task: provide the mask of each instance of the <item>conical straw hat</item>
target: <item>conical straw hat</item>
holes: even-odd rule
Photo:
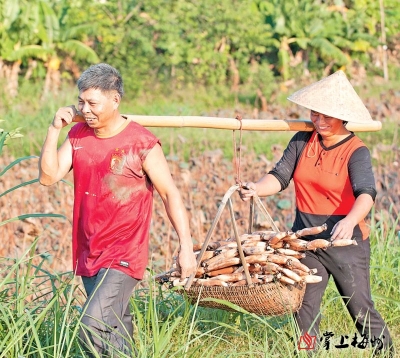
[[[289,97],[288,100],[311,110],[345,121],[356,123],[368,123],[374,120],[360,98],[357,94],[343,71],[339,70],[333,74],[296,92]]]

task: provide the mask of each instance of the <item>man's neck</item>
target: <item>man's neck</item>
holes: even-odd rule
[[[108,137],[113,135],[119,132],[120,129],[125,125],[127,120],[125,117],[121,116],[119,112],[113,118],[108,121],[107,125],[103,126],[104,127],[94,129],[96,136],[101,137]]]

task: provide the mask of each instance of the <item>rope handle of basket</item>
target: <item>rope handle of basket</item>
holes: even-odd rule
[[[231,198],[229,198],[228,201],[230,214],[231,216],[231,220],[235,238],[237,243],[237,247],[241,261],[244,271],[246,279],[247,282],[249,287],[253,287],[253,284],[246,261],[242,247],[240,238],[237,227]]]
[[[266,208],[257,194],[255,192],[253,197],[256,204],[261,213],[263,213],[265,217],[266,217],[270,224],[272,229],[276,232],[279,232],[279,228],[277,226]]]
[[[222,200],[215,217],[206,236],[206,237],[200,252],[197,257],[197,264],[196,271],[198,270],[203,256],[206,250],[213,233],[225,207],[232,194],[239,189],[239,185],[237,184],[232,186],[231,186],[225,194]],[[195,276],[195,272],[189,276],[187,283],[185,285],[185,289],[188,290],[191,286],[192,283]]]
[[[241,260],[249,286],[252,286],[252,282],[246,263],[241,245],[241,243],[237,228],[236,223],[234,216],[233,207],[231,198],[232,194],[240,189],[240,184],[236,184],[231,186],[225,194],[221,202],[215,217],[206,236],[205,240],[199,253],[197,257],[197,264],[196,271],[198,270],[203,256],[207,248],[213,233],[216,227],[224,209],[227,203],[229,204],[229,208],[233,227],[236,240],[238,244],[238,249]],[[253,198],[257,206],[261,212],[265,215],[267,219],[270,223],[274,231],[279,231],[276,225],[265,207],[256,193]],[[194,279],[195,273],[189,276],[187,283],[185,285],[186,290],[190,289]],[[250,217],[253,221],[253,199],[250,204]],[[252,223],[249,224],[249,231],[252,227]]]
[[[233,130],[233,147],[235,170],[235,181],[239,188],[243,187],[247,189],[245,185],[241,180],[241,168],[242,146],[242,117],[239,113],[236,118],[239,122],[239,132],[240,134],[239,139],[239,143],[237,143],[235,134],[235,130]],[[249,227],[248,231],[249,235],[252,231],[252,228],[254,216],[254,199],[260,211],[265,215],[270,224],[273,230],[279,231],[276,225],[265,207],[256,193],[254,191],[254,195],[251,199],[250,204]]]
[[[236,173],[236,185],[231,186],[225,194],[219,207],[215,218],[208,232],[200,252],[197,257],[197,261],[196,272],[199,268],[202,258],[217,224],[226,205],[228,203],[235,237],[238,246],[238,250],[242,265],[244,269],[246,280],[249,286],[253,286],[251,278],[246,262],[236,224],[231,197],[233,193],[243,187],[240,176],[241,163],[242,131],[242,116],[237,114],[236,119],[240,122],[239,133],[240,131],[239,146],[236,142],[235,132],[233,129],[233,138],[234,154]],[[274,230],[278,231],[277,227],[256,193],[254,193],[255,202],[260,210],[270,222],[271,226]],[[254,199],[252,198],[250,202],[249,233],[251,232],[254,216]],[[194,272],[188,279],[184,289],[188,290],[191,287],[195,274]]]

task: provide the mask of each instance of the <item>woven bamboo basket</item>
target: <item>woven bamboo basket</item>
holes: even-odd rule
[[[214,286],[210,287],[197,286],[193,286],[186,290],[186,294],[189,300],[192,304],[198,303],[199,306],[221,309],[229,311],[235,310],[225,304],[206,299],[210,298],[214,299],[225,300],[238,306],[251,313],[263,316],[279,316],[296,312],[300,309],[304,295],[306,285],[286,285],[279,282],[273,282],[262,285],[225,287]]]
[[[242,308],[251,313],[264,316],[278,316],[297,312],[301,306],[305,292],[306,284],[287,285],[280,282],[273,282],[260,285],[230,286],[231,287],[215,286],[192,286],[191,281],[195,277],[192,275],[185,287],[180,293],[186,296],[191,303],[205,307],[222,309],[229,311],[235,311],[228,305],[208,299],[213,299],[224,300],[234,304]],[[223,199],[213,223],[208,233],[198,258],[199,263],[206,248],[223,209],[228,202],[234,231],[238,244],[238,248],[241,252],[241,246],[234,217],[234,213],[232,207],[231,195],[238,190],[238,185],[234,185],[228,190]],[[274,230],[279,231],[270,215],[257,196],[251,202],[250,206],[249,229],[249,233],[251,233],[254,216],[254,202],[267,219],[269,220]],[[245,261],[244,256],[242,256],[242,263]]]

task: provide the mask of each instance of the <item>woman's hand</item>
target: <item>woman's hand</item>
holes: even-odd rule
[[[371,209],[373,205],[373,199],[368,193],[364,193],[358,196],[352,208],[346,217],[336,223],[331,232],[331,240],[352,239],[353,235],[354,227],[365,218]]]
[[[346,218],[343,219],[336,223],[331,232],[331,239],[332,241],[336,240],[347,239],[351,239],[353,238],[353,234],[354,228],[355,226],[353,222],[346,217]]]
[[[242,185],[239,189],[239,194],[241,198],[243,201],[247,201],[250,200],[251,197],[255,196],[257,192],[256,193],[257,187],[256,189],[256,184],[252,182],[248,182],[243,184]]]

